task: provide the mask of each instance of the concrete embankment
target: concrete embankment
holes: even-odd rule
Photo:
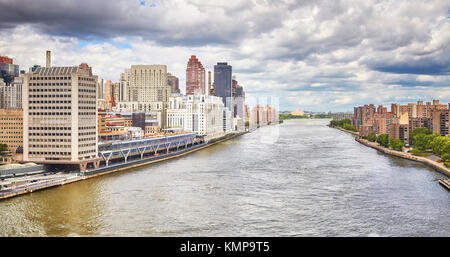
[[[424,164],[433,168],[446,176],[450,177],[450,168],[448,168],[442,163],[437,162],[429,159],[425,157],[415,156],[411,154],[394,150],[381,146],[377,143],[366,140],[360,137],[358,132],[351,131],[338,127],[329,127],[335,128],[347,133],[354,135],[356,141],[367,146],[371,147],[384,153],[402,158],[419,162],[424,163]]]
[[[371,142],[367,140],[357,137],[354,139],[360,143],[373,148],[384,153],[402,158],[411,160],[423,163],[431,167],[445,175],[450,177],[450,169],[448,168],[442,163],[437,162],[429,159],[425,157],[415,156],[411,154],[394,150],[381,146],[374,142]]]
[[[79,181],[96,177],[120,171],[134,168],[147,165],[154,163],[168,160],[173,158],[177,158],[191,153],[226,141],[235,138],[249,132],[241,132],[217,141],[192,148],[185,151],[181,151],[177,153],[168,154],[168,156],[160,156],[160,158],[151,159],[147,160],[141,160],[135,164],[129,163],[132,165],[117,165],[118,167],[103,172],[90,175],[81,175],[77,173],[71,178],[48,183],[39,184],[27,187],[19,191],[7,192],[0,192],[0,199],[4,199],[29,193],[40,190],[58,186]]]

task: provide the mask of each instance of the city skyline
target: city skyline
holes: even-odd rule
[[[280,110],[341,111],[351,111],[353,107],[370,101],[386,105],[392,102],[402,104],[418,100],[429,101],[439,99],[443,102],[450,102],[449,72],[450,65],[448,44],[450,40],[448,16],[448,7],[445,3],[395,2],[333,3],[319,2],[302,4],[282,2],[272,3],[237,1],[225,5],[196,2],[164,2],[134,1],[109,3],[106,7],[101,1],[89,4],[92,10],[102,10],[105,14],[100,16],[95,11],[85,12],[78,10],[83,4],[74,6],[63,1],[41,1],[39,6],[27,1],[0,2],[1,17],[0,36],[0,54],[13,58],[23,71],[36,64],[45,65],[45,50],[51,50],[53,54],[52,63],[56,66],[68,66],[85,62],[103,79],[118,82],[124,69],[136,64],[165,64],[173,75],[178,77],[180,85],[185,85],[186,60],[193,54],[201,59],[206,71],[212,71],[216,62],[227,62],[233,66],[233,74],[246,88],[246,93],[248,97],[275,96],[280,98]],[[125,16],[128,11],[136,12],[136,20]],[[150,16],[156,23],[150,27],[145,22]],[[119,16],[121,24],[111,21]],[[62,15],[71,12],[71,16]]]

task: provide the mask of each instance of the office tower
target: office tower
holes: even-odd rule
[[[148,102],[167,102],[170,94],[170,89],[167,84],[167,65],[132,65],[130,73],[131,78],[130,83],[130,99],[127,101]]]
[[[218,62],[217,65],[214,65],[214,95],[221,97],[224,104],[230,111],[233,107],[232,102],[232,67],[225,62]]]
[[[131,70],[129,69],[125,69],[125,71],[120,75],[119,96],[119,102],[127,101],[129,99],[128,96],[128,90],[130,86],[130,74]]]
[[[87,64],[83,63],[78,66],[62,67],[38,68],[33,72],[24,75],[23,96],[24,151],[23,156],[24,161],[29,161],[39,163],[70,164],[79,164],[81,172],[85,170],[87,163],[94,163],[95,168],[99,165],[97,141],[97,113],[96,102],[98,77],[92,74],[92,69]]]
[[[171,94],[178,94],[180,93],[179,84],[179,79],[175,76],[170,73],[167,74],[168,80],[168,85],[171,89]]]
[[[197,59],[195,55],[192,55],[187,64],[186,73],[186,95],[195,95],[199,94],[203,95],[206,94],[205,89],[205,70],[201,62]]]
[[[127,99],[124,101],[120,101],[113,110],[123,112],[129,112],[144,111],[156,115],[161,123],[159,124],[163,129],[165,126],[165,111],[167,107],[168,98],[171,90],[168,85],[167,70],[167,65],[132,65],[130,70],[124,73],[129,73],[128,81],[124,78],[123,82],[129,81],[129,87],[126,88],[126,93]]]

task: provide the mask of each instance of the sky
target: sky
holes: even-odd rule
[[[36,64],[45,66],[45,50],[52,50],[52,66],[73,66],[84,62],[92,66],[95,75],[117,83],[123,70],[137,64],[166,64],[169,72],[178,77],[181,91],[185,92],[186,65],[191,55],[196,55],[207,71],[213,71],[216,62],[226,62],[233,67],[233,74],[244,89],[247,97],[277,97],[281,111],[299,109],[313,111],[352,111],[354,106],[372,103],[388,105],[393,102],[404,103],[437,99],[444,103],[450,102],[450,1],[400,1],[359,1],[229,0],[225,1],[177,0],[152,1],[148,0],[38,0],[0,0],[0,55],[11,56],[23,71]]]

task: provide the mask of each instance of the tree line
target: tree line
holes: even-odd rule
[[[356,132],[359,131],[350,123],[352,123],[350,119],[344,119],[342,120],[331,120],[329,125],[332,127],[340,127],[344,129]]]

